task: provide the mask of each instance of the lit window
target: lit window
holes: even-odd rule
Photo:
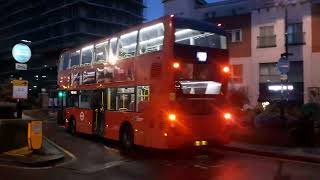
[[[81,59],[82,57],[82,64],[84,65],[91,64],[93,56],[93,45],[89,45],[91,46],[84,47],[82,50],[81,57],[82,55]]]
[[[108,57],[108,43],[109,45],[108,41],[104,42],[103,42],[95,45],[95,63],[101,63],[106,62],[106,61]]]
[[[164,34],[164,27],[163,23],[160,23],[158,24],[144,28],[140,30],[139,43],[139,54],[143,54],[162,50],[163,46]]]
[[[76,66],[80,64],[80,50],[78,50],[76,51],[71,53],[70,58],[70,67]]]
[[[226,37],[224,36],[218,35],[214,33],[210,32],[206,32],[190,29],[176,29],[175,36],[175,43],[178,44],[188,45],[195,46],[205,47],[223,49],[227,49]]]
[[[112,38],[110,41],[109,56],[109,61],[111,64],[115,64],[118,58],[117,57],[117,38]]]
[[[137,39],[138,31],[136,31],[120,36],[119,43],[119,59],[123,59],[127,58],[134,57],[136,53]]]

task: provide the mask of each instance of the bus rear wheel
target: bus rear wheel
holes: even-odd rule
[[[134,145],[134,138],[133,131],[131,127],[132,126],[126,125],[124,125],[121,129],[120,136],[120,140],[123,152],[127,153],[128,152],[132,150]]]

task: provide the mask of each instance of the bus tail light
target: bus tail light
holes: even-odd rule
[[[171,122],[174,122],[176,119],[176,115],[174,114],[170,114],[169,113],[168,118]]]
[[[173,68],[175,69],[179,69],[180,67],[180,63],[176,62],[173,63]]]
[[[230,121],[232,118],[232,114],[230,113],[224,113],[224,118],[226,121]]]
[[[230,73],[230,71],[231,71],[229,66],[224,66],[222,70],[224,73]]]

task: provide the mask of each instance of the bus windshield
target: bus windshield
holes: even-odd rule
[[[175,36],[175,43],[178,44],[188,45],[195,46],[212,48],[223,49],[227,49],[227,43],[226,36],[219,35],[211,32],[208,32],[191,29],[176,29]]]

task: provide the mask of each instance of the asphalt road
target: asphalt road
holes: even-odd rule
[[[196,154],[192,154],[178,151],[174,152],[153,151],[146,149],[140,149],[129,155],[121,155],[117,149],[116,144],[105,141],[101,139],[93,138],[80,135],[76,136],[69,135],[63,128],[56,126],[54,122],[47,122],[44,126],[45,135],[64,149],[67,155],[64,161],[58,163],[52,166],[35,168],[7,166],[0,166],[0,180],[62,180],[66,179],[75,180],[84,180],[91,179],[96,180],[117,179],[124,180],[135,179],[139,180],[146,179],[168,179],[177,180],[192,179],[199,180],[203,179],[226,180],[312,180],[316,180],[320,179],[320,164],[315,164],[271,158],[214,149]]]

